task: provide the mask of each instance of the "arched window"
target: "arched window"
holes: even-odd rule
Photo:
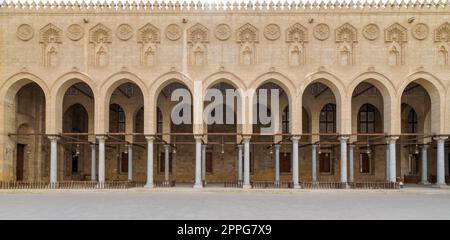
[[[375,108],[373,105],[365,103],[362,107],[361,107],[358,115],[359,119],[359,132],[362,133],[374,133],[375,131]]]
[[[408,132],[411,133],[417,133],[417,126],[418,122],[417,119],[417,115],[414,109],[411,109],[408,114]]]
[[[289,131],[289,108],[288,106],[284,108],[282,115],[282,132],[284,133],[288,133]]]
[[[329,103],[323,107],[320,113],[319,122],[320,120],[320,128],[320,132],[325,133],[334,133],[336,128],[336,105],[334,104]]]

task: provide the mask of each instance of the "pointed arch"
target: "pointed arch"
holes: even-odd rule
[[[370,84],[374,86],[381,94],[383,101],[384,111],[383,115],[384,119],[384,131],[390,134],[394,134],[396,135],[400,133],[400,119],[394,116],[399,116],[400,110],[400,104],[398,96],[394,86],[391,80],[384,75],[380,73],[372,71],[374,72],[366,72],[359,75],[353,80],[347,88],[348,90],[347,95],[350,100],[352,99],[352,95],[356,88],[360,83],[365,82]]]
[[[431,132],[437,134],[442,134],[446,132],[445,130],[446,128],[444,118],[445,120],[445,104],[444,100],[445,96],[445,91],[446,87],[441,80],[430,73],[421,71],[410,74],[399,84],[397,92],[398,96],[402,96],[402,95],[406,88],[410,83],[414,82],[420,85],[425,89],[429,96],[431,101]]]
[[[96,105],[96,109],[95,113],[97,114],[96,123],[96,134],[104,134],[108,131],[109,125],[109,106],[111,98],[112,93],[120,86],[125,83],[131,83],[136,85],[142,93],[143,97],[144,107],[148,93],[147,87],[142,79],[136,75],[127,71],[122,71],[114,74],[107,78],[107,79],[100,87],[100,98],[102,102]]]

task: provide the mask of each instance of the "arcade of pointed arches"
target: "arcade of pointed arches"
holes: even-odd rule
[[[150,188],[155,182],[174,181],[181,183],[193,183],[195,187],[230,181],[242,182],[244,187],[258,181],[291,182],[295,188],[299,182],[334,181],[338,182],[407,180],[425,183],[432,182],[443,185],[449,173],[448,158],[445,154],[448,129],[446,112],[447,87],[430,73],[418,72],[407,77],[397,86],[380,73],[370,72],[361,74],[347,85],[326,71],[308,75],[304,80],[294,81],[280,73],[270,72],[262,75],[247,86],[237,75],[221,71],[204,79],[202,88],[195,88],[193,80],[177,72],[169,72],[150,84],[130,72],[121,72],[113,75],[101,84],[83,73],[71,72],[60,77],[50,86],[40,78],[30,73],[19,73],[8,79],[1,87],[1,109],[4,116],[0,125],[6,152],[2,166],[2,180],[33,181],[45,181],[86,180],[102,182],[115,180],[144,181]],[[243,94],[240,101],[242,114],[244,124],[206,126],[201,122],[203,110],[210,103],[202,100],[208,88],[227,89],[240,89]],[[261,123],[252,125],[252,94],[255,89],[280,89],[280,112],[280,120],[276,135],[260,135]],[[192,112],[193,124],[174,125],[170,120],[170,112],[176,103],[170,101],[170,94],[177,88],[189,89],[192,97]]]

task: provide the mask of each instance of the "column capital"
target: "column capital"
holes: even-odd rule
[[[295,135],[297,136],[292,136],[291,139],[292,140],[290,141],[297,142],[301,139],[301,136],[299,136]]]
[[[199,134],[194,134],[194,138],[196,141],[203,140],[203,135]]]
[[[165,149],[170,149],[170,144],[165,144],[163,145]]]
[[[202,144],[202,149],[206,149],[207,145],[206,144]]]
[[[49,140],[52,141],[59,141],[61,137],[58,135],[48,135]]]
[[[350,149],[354,149],[355,148],[355,144],[351,143],[352,144],[348,144],[348,146]]]
[[[107,137],[106,135],[97,135],[96,138],[97,139],[100,141],[104,141],[108,138]]]
[[[149,135],[145,136],[145,137],[148,143],[153,143],[153,142],[155,139],[155,137],[151,135]]]
[[[279,150],[281,146],[280,144],[276,144],[274,145],[275,149],[278,149]]]
[[[347,142],[347,140],[351,137],[348,135],[339,135],[338,140],[342,142],[343,141]]]
[[[237,147],[240,151],[243,147],[243,145],[242,144],[238,144]]]
[[[243,142],[244,141],[250,141],[250,140],[252,136],[253,135],[242,135]]]
[[[444,141],[448,139],[448,135],[437,135],[432,138],[436,141]]]
[[[386,140],[387,144],[395,143],[397,139],[398,141],[399,137],[400,136],[394,135],[390,135],[392,136],[386,136]]]

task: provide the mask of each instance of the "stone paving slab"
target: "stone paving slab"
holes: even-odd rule
[[[423,188],[392,190],[296,190],[285,191],[262,189],[224,191],[224,189],[209,189],[197,190],[185,188],[173,188],[169,189],[138,189],[116,190],[32,190],[0,191],[0,219],[450,219],[450,191],[446,189],[429,189]]]
[[[181,191],[177,188],[173,191],[160,191],[136,189],[127,190],[75,191],[46,190],[42,191],[18,191],[0,192],[0,219],[450,219],[450,192],[434,191],[435,194],[406,191],[370,191],[340,190],[332,191],[326,190],[302,191],[236,191],[232,192],[218,191]]]

